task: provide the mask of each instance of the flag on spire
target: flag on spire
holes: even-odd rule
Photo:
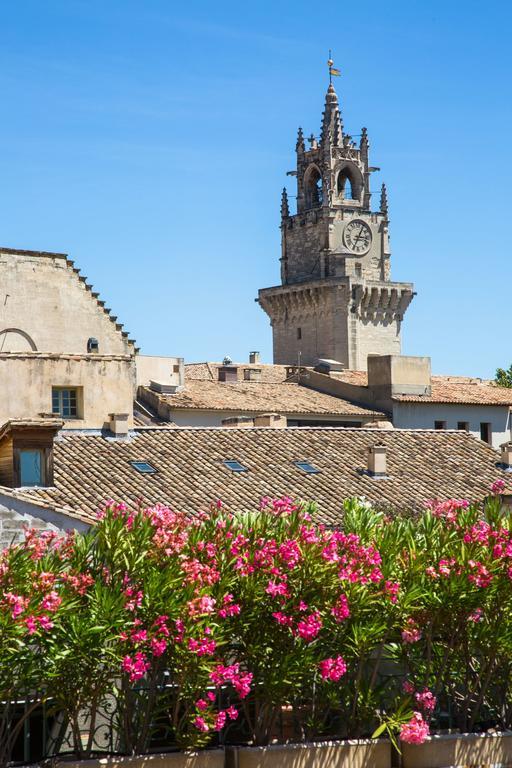
[[[329,51],[329,55],[328,64],[329,71],[330,83],[332,83],[332,77],[335,76],[341,76],[341,71],[338,69],[334,67],[334,62],[331,57],[331,51]]]

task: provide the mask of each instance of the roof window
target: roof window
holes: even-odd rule
[[[226,467],[232,471],[237,473],[244,472],[248,471],[246,467],[239,462],[234,460],[226,460],[223,462]]]
[[[321,471],[313,466],[313,465],[306,461],[297,461],[293,464],[303,471],[308,474],[317,474]]]
[[[156,468],[152,466],[149,462],[143,461],[131,461],[130,463],[132,467],[142,474],[153,474],[157,472]]]

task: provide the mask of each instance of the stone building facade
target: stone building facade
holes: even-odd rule
[[[62,418],[65,429],[97,429],[125,431],[133,425],[133,405],[138,384],[144,385],[156,380],[177,388],[183,380],[183,360],[179,358],[141,356],[133,340],[99,294],[66,254],[4,248],[0,248],[0,388],[2,395],[0,406],[0,426],[11,419],[41,419],[52,415]]]
[[[287,192],[283,190],[281,209],[282,250],[281,259],[281,286],[259,290],[258,302],[270,318],[273,331],[273,354],[275,363],[313,365],[321,358],[336,360],[353,370],[365,370],[368,354],[400,354],[401,323],[414,294],[412,283],[391,282],[388,207],[386,188],[382,186],[379,211],[371,210],[370,174],[377,169],[369,166],[369,146],[367,132],[363,127],[358,145],[344,132],[337,95],[331,83],[327,92],[320,139],[310,136],[308,150],[300,128],[296,147],[297,167],[292,173],[297,178],[297,213],[290,214]]]

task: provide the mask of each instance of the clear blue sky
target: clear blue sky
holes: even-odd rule
[[[254,301],[258,288],[279,283],[279,207],[281,190],[293,165],[297,126],[318,133],[327,81],[325,63],[329,47],[344,75],[336,81],[347,131],[354,134],[367,125],[371,144],[371,162],[383,170],[373,175],[374,193],[384,180],[389,190],[394,279],[415,281],[417,292],[403,329],[404,353],[431,355],[435,372],[486,376],[512,361],[510,293],[512,288],[512,195],[511,4],[497,0],[486,3],[427,0],[312,3],[300,0],[244,2],[173,2],[169,0],[19,0],[1,3],[0,244],[13,247],[65,251],[71,255],[147,353],[181,355],[190,360],[232,358],[245,360],[250,349],[258,349],[271,362],[271,331],[267,318]]]

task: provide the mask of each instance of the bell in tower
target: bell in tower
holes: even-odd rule
[[[274,363],[313,365],[320,359],[333,359],[354,370],[366,370],[368,354],[400,354],[402,320],[414,293],[412,284],[391,282],[387,191],[383,185],[379,211],[371,210],[370,174],[379,169],[369,166],[369,144],[366,128],[361,129],[358,144],[344,130],[338,97],[331,81],[326,94],[320,136],[311,135],[306,141],[300,127],[296,145],[296,161],[297,199],[296,213],[290,213],[287,192],[283,190],[281,210],[281,285],[259,290],[258,302],[271,319]],[[329,61],[330,80],[337,72]]]

